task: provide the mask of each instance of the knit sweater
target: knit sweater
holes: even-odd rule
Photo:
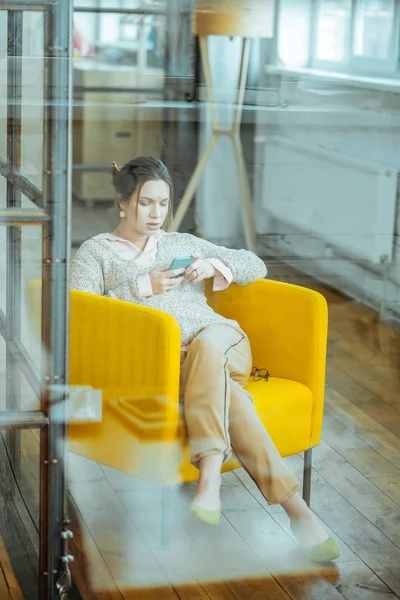
[[[82,291],[130,302],[160,310],[170,314],[176,319],[180,327],[182,345],[186,347],[200,331],[210,325],[228,325],[243,333],[237,322],[225,318],[217,313],[207,304],[204,281],[194,285],[189,284],[185,279],[177,289],[161,294],[155,294],[149,297],[142,297],[137,282],[138,277],[156,268],[160,270],[168,269],[173,259],[179,256],[190,256],[196,253],[203,259],[218,259],[231,270],[234,282],[240,285],[246,285],[266,276],[265,263],[250,251],[230,249],[218,246],[189,234],[179,233],[165,233],[159,239],[154,264],[150,267],[138,264],[135,260],[123,260],[105,240],[93,238],[82,244],[73,258],[71,268],[71,288]]]

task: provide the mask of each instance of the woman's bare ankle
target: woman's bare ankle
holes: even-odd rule
[[[290,519],[299,519],[307,517],[311,511],[310,510],[306,503],[300,495],[297,493],[290,498],[281,504],[281,505],[287,514]]]
[[[196,490],[196,494],[201,493],[212,493],[219,492],[221,485],[221,476],[217,476],[212,478],[206,478],[204,477],[200,478]]]
[[[302,540],[307,545],[311,547],[323,543],[329,536],[325,529],[317,517],[298,494],[295,494],[294,496],[282,504],[282,506],[290,519],[292,523],[292,529],[296,537]]]
[[[200,473],[198,486],[193,500],[200,506],[208,510],[219,510],[220,506],[221,469],[223,462],[223,454],[207,456],[199,461],[199,469]]]
[[[220,510],[220,486],[217,482],[209,483],[207,485],[199,483],[194,496],[194,502],[203,508],[210,510]]]

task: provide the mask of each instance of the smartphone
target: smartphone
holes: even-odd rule
[[[168,270],[170,271],[183,268],[186,269],[194,261],[194,257],[176,257],[172,262],[170,265]],[[175,278],[179,277],[182,275],[177,275],[172,278]]]

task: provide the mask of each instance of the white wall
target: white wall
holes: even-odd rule
[[[347,87],[343,84],[305,80],[286,86],[286,96],[289,102],[289,110],[267,120],[263,114],[258,114],[257,134],[260,139],[257,149],[258,184],[255,201],[257,211],[263,213],[261,206],[268,196],[268,185],[260,187],[264,150],[264,143],[268,144],[268,138],[274,134],[310,145],[338,152],[343,155],[392,167],[400,172],[400,93],[373,89]],[[360,265],[340,250],[334,248],[330,258],[326,254],[324,240],[317,241],[303,231],[275,219],[269,220],[264,216],[264,220],[258,219],[260,233],[264,235],[265,248],[279,258],[283,258],[295,267],[317,277],[355,298],[380,310],[382,317],[390,319],[394,313],[400,314],[400,248],[399,239],[395,236],[394,260],[385,268],[375,268],[371,265]],[[352,214],[350,205],[349,212],[343,217],[351,220],[357,219],[358,214]],[[398,205],[396,233],[400,231],[400,209]],[[303,197],[304,208],[307,209],[308,199]]]

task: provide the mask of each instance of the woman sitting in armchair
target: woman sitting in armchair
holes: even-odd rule
[[[240,462],[256,483],[268,504],[281,504],[289,517],[292,530],[299,544],[312,560],[321,561],[333,560],[339,556],[339,549],[298,493],[299,484],[287,468],[257,414],[250,395],[245,389],[252,369],[252,359],[249,341],[239,324],[216,313],[207,303],[205,295],[205,280],[213,278],[213,290],[222,290],[234,282],[242,286],[266,276],[266,268],[262,260],[249,251],[226,249],[185,233],[167,233],[163,228],[172,213],[173,197],[172,181],[165,165],[154,157],[138,157],[119,169],[114,163],[113,178],[120,219],[119,225],[113,233],[103,233],[88,240],[78,250],[72,262],[71,284],[73,289],[145,305],[171,314],[180,325],[182,349],[181,370],[181,388],[192,463],[199,469],[199,482],[190,510],[196,517],[209,524],[218,524],[221,510],[220,501],[221,467],[233,451]],[[193,261],[187,268],[168,270],[175,257],[192,257]]]

